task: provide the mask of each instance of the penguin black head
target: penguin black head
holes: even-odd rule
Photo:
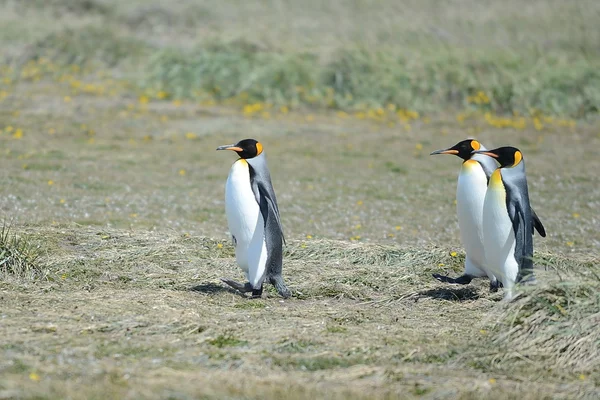
[[[504,147],[500,147],[492,150],[474,151],[473,153],[482,154],[489,156],[495,159],[500,164],[500,168],[510,168],[515,167],[520,164],[523,158],[522,154],[519,149],[509,146]]]
[[[220,146],[215,150],[230,150],[234,151],[238,154],[240,158],[244,159],[248,159],[253,158],[261,154],[263,150],[263,147],[261,143],[254,139],[244,139],[235,144],[229,145]]]
[[[447,149],[438,150],[431,153],[429,155],[444,154],[448,154],[455,155],[461,158],[466,161],[470,159],[473,152],[479,150],[481,147],[480,143],[476,140],[472,139],[466,139]]]

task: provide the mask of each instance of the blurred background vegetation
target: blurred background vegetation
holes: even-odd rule
[[[469,108],[498,114],[537,113],[583,118],[596,115],[600,106],[600,2],[593,0],[502,0],[302,0],[182,0],[176,1],[142,0],[3,0],[0,5],[0,44],[9,79],[26,79],[49,73],[61,73],[55,69],[30,72],[31,62],[48,59],[53,65],[81,68],[85,72],[102,70],[110,77],[124,80],[135,93],[158,99],[192,99],[245,104],[266,103],[287,108],[328,108],[349,111],[385,108],[414,110],[423,113]]]

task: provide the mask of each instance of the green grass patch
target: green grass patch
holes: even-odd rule
[[[242,346],[247,344],[249,342],[238,339],[234,335],[229,333],[219,335],[215,338],[208,341],[209,344],[218,348],[231,347]]]
[[[249,310],[256,310],[263,309],[267,306],[266,305],[265,303],[257,300],[252,300],[254,301],[243,301],[239,303],[234,305],[234,308],[238,309]]]
[[[600,61],[582,57],[566,60],[549,54],[534,58],[509,52],[472,53],[459,51],[423,52],[415,59],[391,49],[377,49],[355,48],[341,49],[326,62],[314,54],[260,50],[247,43],[238,41],[204,46],[188,53],[171,49],[157,53],[149,61],[141,84],[143,88],[170,93],[173,97],[229,99],[237,99],[242,103],[261,103],[292,106],[303,106],[349,110],[382,109],[390,107],[431,113],[443,108],[470,108],[504,114],[515,112],[529,113],[532,109],[545,113],[581,117],[597,113],[600,106]],[[477,100],[477,93],[486,94]]]

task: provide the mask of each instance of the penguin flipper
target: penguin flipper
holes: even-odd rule
[[[533,225],[534,229],[538,232],[541,237],[546,237],[546,232],[544,227],[541,221],[537,215],[533,208],[531,208],[531,212],[533,221]]]
[[[266,275],[270,283],[273,284],[278,292],[282,297],[287,298],[291,296],[291,292],[286,286],[282,277],[283,249],[284,237],[281,228],[281,224],[278,215],[276,204],[271,197],[266,196],[260,186],[258,186],[261,195],[260,208],[262,214],[265,222],[265,241],[267,249],[266,271]]]
[[[512,220],[515,239],[515,246],[514,255],[519,267],[519,271],[517,277],[517,282],[528,278],[528,276],[533,275],[533,238],[533,227],[528,227],[526,223],[526,218],[523,205],[519,198],[515,198],[518,199],[510,203],[513,205],[508,207],[510,219]],[[534,217],[530,217],[532,222]]]
[[[264,176],[258,173],[254,167],[250,167],[251,183],[251,187],[254,193],[256,201],[259,205],[260,209],[266,224],[268,213],[273,215],[279,228],[284,245],[286,243],[283,233],[283,229],[281,221],[277,202],[274,190],[269,175]],[[262,200],[262,199],[266,199],[266,207]],[[272,211],[269,213],[267,207]]]
[[[266,185],[259,183],[258,188],[260,195],[260,197],[265,199],[268,207],[269,214],[273,216],[278,226],[281,237],[284,244],[286,244],[285,237],[284,237],[282,224],[280,218],[278,207],[274,194],[273,189],[271,185]],[[266,222],[267,217],[263,211],[263,206],[261,202],[258,203],[261,208],[261,212],[263,212],[263,216]]]

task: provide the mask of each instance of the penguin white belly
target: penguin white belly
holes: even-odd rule
[[[250,183],[250,173],[247,161],[240,159],[233,164],[226,184],[225,203],[229,230],[234,239],[237,264],[246,274],[248,280],[255,289],[259,289],[265,277],[267,254],[264,231],[264,220]]]
[[[515,247],[515,237],[512,222],[509,216],[506,204],[506,191],[500,177],[500,171],[496,170],[492,175],[488,189],[485,198],[483,210],[483,230],[484,244],[486,256],[486,267],[502,282],[505,292],[505,299],[512,299],[512,293],[519,271],[519,267],[514,255]]]
[[[492,275],[485,269],[485,255],[483,243],[483,232],[482,228],[483,210],[484,202],[487,189],[487,178],[485,173],[480,164],[474,160],[467,160],[463,165],[458,179],[457,192],[457,214],[460,231],[461,241],[466,251],[467,259],[465,266],[465,274],[479,277]]]

